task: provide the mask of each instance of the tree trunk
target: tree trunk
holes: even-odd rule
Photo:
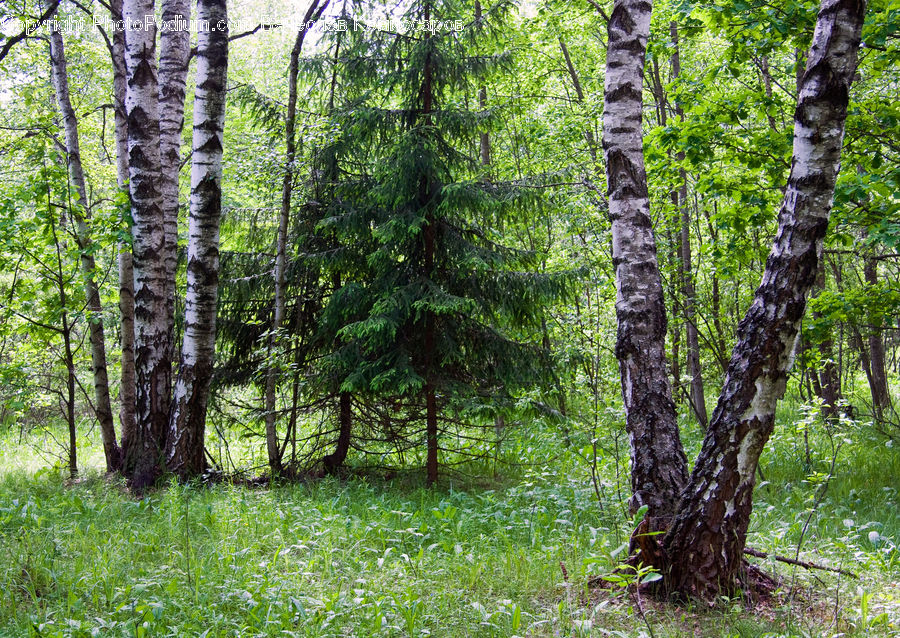
[[[276,255],[274,271],[275,296],[273,321],[268,343],[267,354],[269,359],[265,387],[265,425],[268,461],[271,473],[276,474],[281,472],[282,467],[276,427],[275,399],[278,370],[277,363],[279,336],[285,313],[285,302],[284,298],[287,234],[291,203],[294,171],[297,86],[299,67],[299,59],[307,29],[302,27],[298,32],[290,58],[288,89],[289,93],[285,131],[286,143],[285,170],[282,187],[282,199],[278,233],[276,241]],[[304,18],[304,24],[310,21],[315,12],[316,20],[328,5],[327,0],[319,8],[319,0],[312,0]]]
[[[64,126],[68,168],[68,172],[76,192],[76,204],[70,208],[71,216],[75,223],[75,234],[80,253],[80,263],[84,281],[85,295],[89,312],[88,318],[95,396],[95,411],[99,422],[106,463],[107,472],[116,471],[121,464],[121,452],[117,443],[110,399],[102,308],[99,289],[95,276],[96,267],[93,246],[88,225],[89,215],[85,178],[81,161],[77,118],[71,103],[68,84],[67,69],[62,32],[58,29],[51,29],[50,42],[53,83]]]
[[[128,440],[124,453],[124,471],[134,489],[141,492],[151,485],[161,473],[170,399],[171,379],[167,293],[167,275],[165,261],[165,229],[161,194],[159,188],[160,164],[158,82],[156,64],[156,27],[152,22],[143,28],[126,30],[128,151],[133,232],[133,257],[135,304],[135,357],[136,379],[134,436]],[[154,14],[154,0],[124,0],[124,17],[126,21],[144,23],[145,16]]]
[[[642,144],[642,79],[652,4],[644,0],[616,0],[608,25],[608,45],[603,122],[603,146],[605,154],[612,235],[613,265],[615,269],[617,333],[616,353],[619,363],[627,429],[631,446],[632,478],[632,498],[629,506],[633,512],[647,504],[650,519],[671,516],[681,488],[687,479],[687,462],[681,445],[665,362],[666,314],[650,213]]]
[[[833,341],[829,327],[829,335],[818,344],[819,355],[822,362],[821,369],[813,372],[815,386],[817,394],[823,402],[823,415],[827,418],[832,418],[838,416],[838,403],[841,398],[841,391],[839,375],[833,357]],[[825,290],[825,268],[820,268],[817,275],[816,289]],[[815,313],[818,319],[822,313]]]
[[[159,76],[159,139],[161,162],[161,177],[159,184],[162,199],[165,233],[164,259],[166,272],[166,307],[169,336],[167,342],[170,362],[175,358],[174,324],[175,304],[175,281],[177,265],[177,252],[179,201],[179,177],[181,165],[180,149],[182,142],[187,74],[190,51],[191,32],[188,26],[191,13],[191,4],[189,0],[162,0],[161,18],[164,23],[185,25],[181,28],[162,29],[160,35]]]
[[[686,331],[686,358],[687,372],[691,379],[690,386],[690,401],[692,409],[698,421],[705,430],[708,424],[707,412],[700,357],[699,338],[695,315],[695,301],[696,295],[693,274],[690,229],[691,214],[688,199],[687,173],[683,166],[685,155],[683,150],[676,155],[681,164],[680,173],[681,182],[677,197],[681,215],[680,242],[680,276],[682,284],[683,307]],[[674,48],[671,59],[673,79],[680,77],[680,61],[679,40],[677,23],[673,21],[670,24],[670,38]],[[684,114],[681,105],[676,102],[675,109],[679,120],[684,121]]]
[[[663,541],[669,561],[667,587],[682,594],[712,599],[722,591],[730,591],[741,563],[752,506],[752,493],[759,456],[773,429],[775,405],[784,392],[809,291],[815,281],[830,212],[838,170],[851,81],[854,74],[866,2],[859,0],[822,0],[795,115],[793,164],[779,218],[779,229],[753,302],[741,324],[721,395],[675,521]]]
[[[429,485],[435,485],[438,479],[438,434],[436,389],[434,383],[434,368],[437,364],[435,340],[436,336],[435,315],[431,310],[425,310],[424,343],[425,382],[424,391],[426,406],[426,480]],[[435,195],[435,186],[423,176],[420,185],[420,206],[426,210],[425,216],[426,222],[422,232],[424,247],[424,270],[426,279],[433,277],[435,255],[436,225],[430,207]],[[422,88],[420,94],[422,98],[422,115],[426,122],[430,122],[434,97],[432,81],[433,66],[432,55],[430,49],[424,60]],[[426,5],[424,17],[426,22],[430,19],[430,5]]]
[[[72,326],[70,325],[67,312],[63,310],[61,318],[62,326],[62,333],[64,344],[64,361],[67,369],[65,411],[69,437],[68,452],[69,475],[73,480],[77,475],[78,471],[77,464],[77,433],[75,411],[75,401],[77,377],[75,367],[72,339]],[[61,301],[64,307],[66,298],[63,289],[63,279],[60,279]]]
[[[178,377],[174,387],[172,415],[167,440],[167,468],[183,479],[199,475],[205,470],[204,441],[206,411],[214,363],[216,324],[216,305],[219,274],[219,227],[221,212],[222,160],[228,54],[228,28],[201,30],[198,37],[198,54],[193,122],[193,142],[184,340],[182,347]],[[212,25],[227,24],[226,0],[198,0],[198,20]]]
[[[60,241],[55,223],[52,228],[54,242],[56,253],[56,271],[53,278],[57,289],[61,311],[61,326],[59,332],[63,339],[63,353],[62,358],[66,368],[66,392],[63,401],[63,405],[68,431],[68,455],[69,475],[73,480],[77,475],[77,428],[75,412],[75,404],[77,377],[74,356],[74,346],[72,340],[73,327],[70,321],[67,308],[68,298],[66,291],[66,283],[68,279],[64,271],[64,256],[67,250],[65,240]],[[60,223],[60,228],[65,228],[67,221],[65,208]],[[50,206],[49,187],[48,189],[48,210]],[[52,220],[52,211],[48,211]]]
[[[335,474],[338,469],[343,465],[349,451],[351,439],[352,419],[352,411],[351,394],[348,392],[341,392],[339,396],[339,434],[336,446],[334,451],[323,458],[323,463],[325,474]]]
[[[490,136],[487,131],[480,132],[479,146],[481,166],[485,167],[489,167],[491,163],[491,151]],[[484,85],[479,88],[478,99],[479,108],[483,114],[487,108],[487,89]],[[482,18],[482,8],[479,0],[475,0],[474,9],[474,15],[476,23],[480,25]],[[488,178],[489,169],[485,168],[485,178]]]
[[[873,325],[869,327],[868,342],[871,373],[870,378],[870,389],[872,398],[874,415],[877,421],[883,420],[885,411],[890,407],[890,397],[888,389],[886,369],[886,359],[884,343],[882,335],[883,325]],[[866,258],[864,265],[864,277],[867,284],[873,287],[878,285],[877,261],[872,258]]]
[[[129,446],[128,442],[134,438],[135,424],[134,304],[134,286],[131,245],[124,241],[119,245],[118,258],[120,327],[121,339],[120,387],[119,394],[120,406],[119,417],[121,429],[121,444],[123,450]],[[119,189],[130,198],[127,185],[129,180],[127,114],[125,105],[127,89],[127,76],[125,60],[125,32],[116,28],[112,33],[111,52],[113,72],[117,182]],[[122,0],[111,0],[110,7],[113,23],[122,20]],[[129,235],[132,230],[129,215],[123,221]]]
[[[583,104],[585,100],[584,92],[576,69],[572,61],[567,47],[562,37],[560,37],[559,42],[569,75],[576,93],[579,104]],[[589,127],[585,127],[584,134],[588,147],[589,154],[591,155],[593,170],[600,174],[602,171],[598,161],[598,157],[596,140],[593,132]]]

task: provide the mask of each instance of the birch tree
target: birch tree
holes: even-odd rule
[[[196,85],[194,107],[188,255],[187,262],[187,288],[185,300],[185,329],[177,380],[174,387],[172,415],[167,441],[167,469],[184,478],[200,474],[204,468],[204,435],[206,412],[214,361],[216,305],[219,274],[219,224],[221,212],[222,159],[228,53],[228,28],[216,29],[217,24],[227,24],[226,0],[198,0],[198,23],[211,25],[209,30],[202,29],[198,35]]]
[[[673,557],[669,583],[680,592],[709,598],[732,583],[741,562],[752,506],[752,494],[759,457],[774,428],[775,407],[785,390],[809,293],[817,277],[838,173],[850,88],[854,76],[866,4],[864,0],[822,0],[795,113],[792,167],[779,216],[779,226],[755,299],[738,329],[738,342],[733,352],[720,398],[674,524],[664,540],[668,556]]]
[[[135,313],[135,427],[133,437],[127,439],[124,454],[124,471],[135,489],[142,490],[153,483],[162,470],[163,444],[169,414],[171,375],[168,314],[165,228],[159,177],[161,173],[159,118],[159,93],[156,57],[156,24],[145,17],[154,15],[154,0],[125,0],[122,8],[127,24],[141,24],[140,28],[127,28],[126,37],[128,158],[133,229],[133,257]]]
[[[135,375],[134,342],[134,279],[131,247],[128,242],[122,241],[119,246],[118,259],[121,362],[120,367],[119,414],[123,451],[135,435]],[[115,29],[108,41],[112,61],[114,104],[114,131],[116,154],[117,185],[129,198],[128,131],[126,107],[127,77],[125,58],[125,30]],[[123,0],[110,0],[111,17],[114,24],[123,19]],[[131,232],[130,219],[125,219],[122,224]]]
[[[160,187],[164,220],[165,238],[164,260],[166,273],[166,309],[169,335],[166,345],[169,349],[169,360],[174,359],[174,346],[175,281],[177,262],[177,248],[178,232],[180,155],[184,117],[186,82],[191,48],[190,43],[191,34],[188,28],[191,13],[189,0],[161,0],[162,22],[177,27],[162,29],[160,35],[159,76],[159,138],[161,161]]]
[[[63,38],[60,29],[50,29],[50,47],[53,84],[64,128],[67,165],[69,178],[75,190],[75,205],[71,207],[71,217],[74,222],[75,237],[80,254],[80,262],[87,304],[95,399],[95,410],[100,426],[107,471],[115,471],[120,466],[121,454],[116,438],[110,399],[102,305],[95,273],[94,243],[91,238],[88,223],[90,214],[84,173],[81,158],[77,118],[71,103]]]
[[[646,504],[650,520],[673,515],[681,487],[687,479],[687,461],[681,445],[665,362],[666,312],[653,232],[644,161],[641,111],[644,61],[649,33],[652,4],[645,0],[616,0],[608,25],[608,44],[602,141],[605,159],[612,237],[612,258],[615,271],[617,332],[616,353],[619,365],[631,454],[632,512]]]
[[[822,0],[795,114],[793,163],[779,217],[778,231],[753,303],[741,323],[723,389],[690,480],[682,482],[683,454],[668,463],[658,457],[660,449],[681,449],[676,429],[658,427],[671,419],[667,389],[644,380],[664,364],[661,338],[666,324],[649,216],[638,214],[646,211],[646,188],[640,135],[642,66],[651,7],[645,0],[617,0],[610,20],[604,134],[613,228],[613,262],[616,269],[618,337],[617,352],[620,362],[628,428],[632,446],[634,499],[640,505],[650,460],[660,489],[669,496],[684,482],[682,497],[675,511],[658,502],[649,502],[649,518],[638,529],[639,546],[652,549],[639,558],[660,568],[670,590],[707,599],[732,588],[742,557],[752,506],[752,495],[759,456],[772,431],[776,404],[784,392],[809,291],[816,279],[839,167],[844,125],[865,10],[865,0]],[[678,512],[663,541],[664,552],[640,533],[660,529],[658,515]],[[650,396],[658,400],[655,424],[645,408]]]

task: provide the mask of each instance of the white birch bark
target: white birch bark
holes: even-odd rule
[[[170,337],[167,345],[170,349],[170,359],[174,359],[174,313],[175,309],[179,199],[179,181],[186,89],[191,33],[188,25],[191,15],[191,5],[189,0],[161,0],[161,18],[164,24],[175,25],[175,28],[161,29],[159,64],[159,96],[160,118],[159,127],[161,163],[160,187],[165,228],[165,250],[167,315]]]
[[[668,587],[683,594],[712,599],[721,591],[730,589],[741,563],[752,506],[752,495],[759,456],[773,429],[775,406],[784,393],[809,292],[814,283],[821,259],[839,166],[850,88],[854,75],[865,9],[865,0],[822,0],[795,115],[792,167],[779,216],[779,227],[755,299],[738,329],[738,339],[727,371],[724,386],[676,519],[664,542],[669,561]]]
[[[141,491],[150,486],[161,473],[165,432],[167,426],[171,385],[170,338],[167,309],[167,274],[165,260],[165,230],[160,189],[160,168],[158,80],[156,60],[156,26],[153,20],[155,0],[124,0],[123,12],[126,23],[133,26],[125,31],[126,36],[128,156],[133,227],[133,255],[135,310],[135,364],[136,372],[135,413],[136,423],[133,437],[124,451],[124,471],[134,489]]]
[[[75,223],[75,234],[80,253],[80,261],[87,304],[95,398],[95,411],[99,422],[107,469],[110,472],[119,469],[121,454],[116,438],[110,398],[102,307],[99,289],[95,276],[96,266],[94,255],[94,247],[88,224],[90,216],[88,205],[85,179],[81,159],[77,117],[71,103],[63,38],[59,29],[52,29],[50,35],[50,44],[52,76],[57,101],[63,122],[69,177],[75,189],[75,204],[71,209],[71,217]]]
[[[687,478],[687,464],[680,440],[665,362],[666,315],[651,218],[642,144],[642,99],[644,63],[652,6],[647,0],[616,0],[609,20],[602,141],[605,157],[612,236],[612,253],[616,287],[617,342],[616,346],[631,452],[632,474],[632,512],[647,504],[650,519],[671,516],[681,488]]]
[[[119,414],[122,450],[126,449],[134,436],[135,424],[134,298],[134,281],[131,245],[123,241],[119,247],[118,260],[120,328],[121,340],[120,386],[119,395],[120,407]],[[130,198],[128,187],[129,174],[128,157],[128,133],[126,108],[127,78],[125,59],[125,32],[115,29],[111,35],[111,53],[113,72],[113,85],[115,114],[114,119],[117,179],[118,187]],[[123,0],[110,0],[111,17],[114,24],[123,19]],[[130,218],[123,220],[130,235],[132,230]]]
[[[198,21],[203,24],[207,21],[212,27],[210,31],[201,30],[198,36],[196,84],[194,106],[187,276],[187,288],[185,302],[185,328],[178,376],[174,388],[172,416],[167,441],[167,468],[184,479],[201,474],[205,468],[204,437],[206,411],[214,363],[216,306],[219,271],[219,224],[221,212],[221,188],[228,52],[228,26],[219,30],[216,25],[227,24],[226,0],[198,0]]]

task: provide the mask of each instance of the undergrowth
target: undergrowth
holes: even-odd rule
[[[824,571],[808,571],[769,559],[763,567],[777,575],[783,587],[772,599],[756,606],[739,599],[723,599],[712,609],[639,600],[625,592],[594,592],[586,586],[592,576],[609,573],[623,558],[631,523],[622,504],[628,493],[626,448],[617,461],[606,444],[598,447],[597,486],[590,480],[590,442],[574,433],[571,446],[563,448],[554,429],[522,428],[506,446],[497,478],[492,464],[466,467],[466,474],[448,473],[437,489],[425,489],[418,473],[373,474],[257,488],[232,485],[170,485],[138,501],[119,482],[89,469],[74,483],[50,464],[39,433],[6,433],[0,453],[0,635],[5,636],[519,636],[767,636],[896,635],[900,625],[898,477],[899,457],[863,425],[846,421],[827,428],[800,410],[784,409],[779,416],[780,427],[764,456],[748,544],[759,550],[856,572],[858,579]],[[96,465],[102,460],[86,435],[80,457]],[[686,423],[687,448],[697,449],[700,435]]]

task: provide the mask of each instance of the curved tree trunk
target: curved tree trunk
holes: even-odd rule
[[[219,226],[221,211],[222,160],[228,54],[228,27],[221,29],[201,30],[198,37],[198,56],[193,123],[193,143],[186,296],[185,301],[185,328],[178,377],[174,387],[172,413],[167,440],[167,468],[183,479],[201,474],[205,468],[204,441],[206,411],[214,363],[216,306],[219,272]],[[198,0],[199,23],[227,24],[226,0]]]
[[[117,470],[121,461],[121,453],[116,438],[110,399],[102,308],[99,289],[95,276],[96,265],[93,253],[94,249],[88,225],[89,215],[85,178],[81,161],[77,118],[70,100],[66,62],[62,32],[58,29],[51,29],[50,42],[52,73],[57,101],[63,119],[69,176],[76,190],[76,203],[71,209],[71,215],[74,221],[76,239],[79,249],[87,306],[90,313],[88,317],[95,397],[95,411],[99,422],[107,469],[110,472]]]
[[[672,517],[679,493],[687,478],[687,462],[681,445],[665,362],[665,338],[667,321],[651,218],[642,144],[642,96],[644,60],[649,33],[652,4],[646,0],[616,0],[608,25],[608,44],[603,121],[603,136],[612,236],[613,265],[615,269],[617,333],[616,354],[619,364],[626,417],[626,427],[631,444],[632,484],[631,511],[647,505],[649,519]]]
[[[738,338],[726,376],[725,383],[694,470],[679,507],[678,516],[663,541],[669,560],[668,587],[683,594],[711,599],[721,591],[731,589],[741,563],[752,506],[752,495],[759,456],[773,429],[775,405],[784,392],[809,291],[815,282],[837,177],[850,87],[855,70],[865,9],[865,0],[822,0],[796,110],[792,167],[779,217],[779,228],[753,303],[738,329]]]
[[[136,379],[134,436],[128,439],[124,454],[124,472],[133,488],[140,491],[150,486],[161,473],[165,432],[168,420],[171,382],[170,337],[167,308],[167,274],[165,264],[165,229],[161,195],[159,187],[160,166],[158,82],[156,62],[156,27],[152,22],[144,28],[126,30],[128,152],[133,228],[133,257],[135,304],[135,357]],[[145,16],[154,14],[154,0],[124,0],[125,21],[144,23]]]

